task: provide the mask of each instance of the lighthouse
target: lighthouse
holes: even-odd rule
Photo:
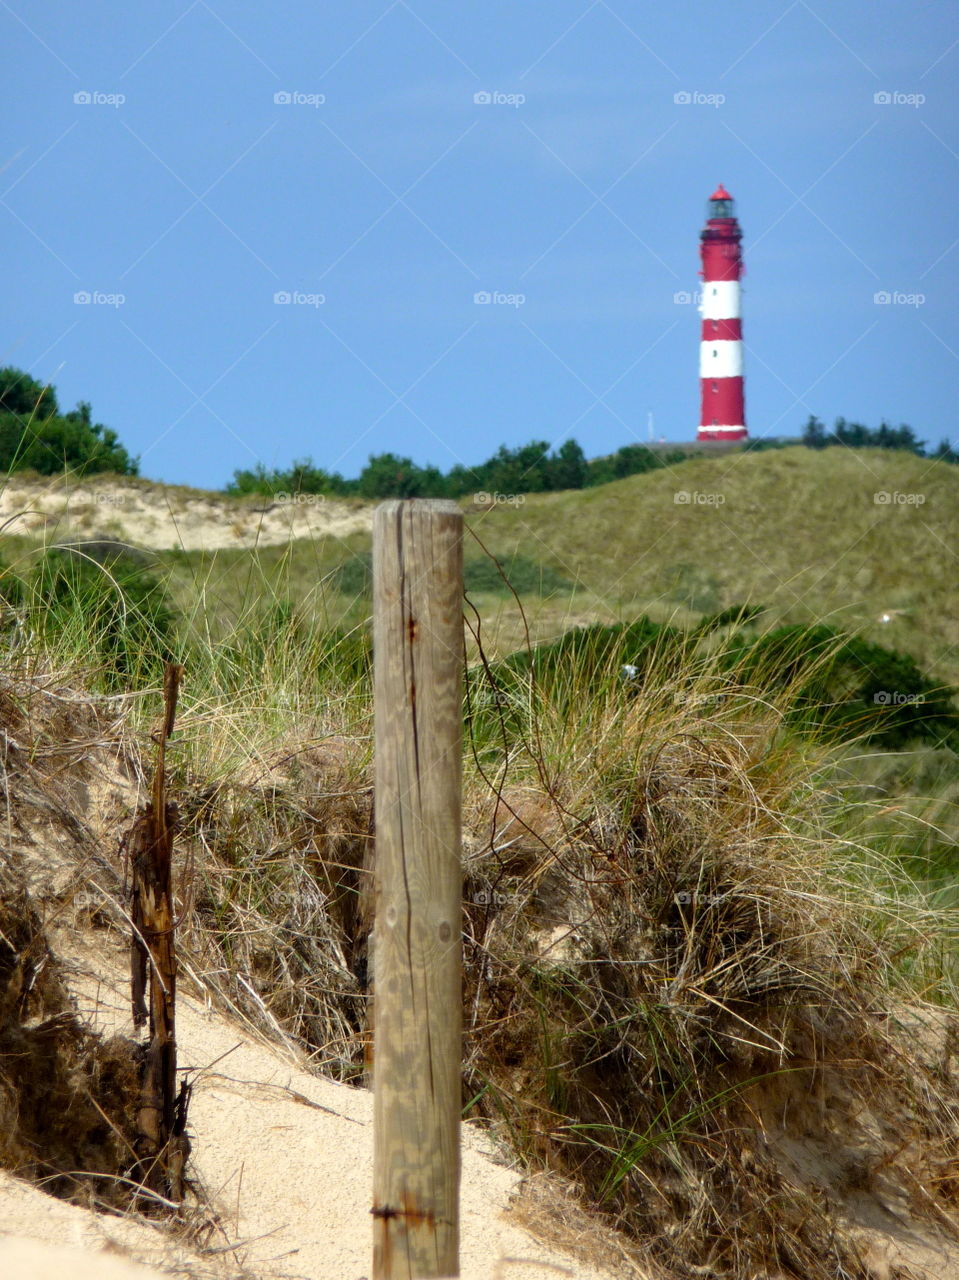
[[[745,422],[740,280],[743,269],[740,246],[741,232],[731,196],[721,183],[709,199],[706,225],[701,233],[702,321],[700,356],[701,410],[697,441],[738,441],[747,438]]]

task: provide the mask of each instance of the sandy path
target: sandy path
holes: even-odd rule
[[[254,1041],[236,1026],[193,999],[178,997],[179,1065],[198,1071],[190,1114],[194,1170],[219,1211],[230,1242],[248,1241],[231,1256],[257,1277],[302,1277],[311,1280],[364,1280],[371,1266],[372,1094],[308,1074],[292,1055]],[[586,1267],[538,1242],[509,1219],[508,1204],[520,1181],[519,1173],[492,1158],[479,1131],[463,1124],[462,1280],[553,1280],[562,1274],[582,1280],[611,1280],[611,1272]],[[106,1238],[136,1259],[157,1265],[156,1255],[138,1235],[144,1228],[112,1219],[104,1220],[17,1183],[17,1195],[32,1208],[11,1218],[0,1183],[0,1228],[43,1240],[102,1249]],[[101,956],[88,951],[70,963],[76,974],[74,985],[82,1013],[106,1034],[130,1033],[128,986],[118,969],[120,954]],[[24,1280],[38,1273],[18,1265],[0,1266],[7,1280]],[[0,1263],[13,1264],[16,1259],[4,1254],[0,1240]],[[210,1258],[204,1258],[201,1267],[210,1274]],[[227,1243],[222,1234],[213,1244]]]

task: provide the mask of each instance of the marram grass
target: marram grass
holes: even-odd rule
[[[608,652],[604,668],[470,665],[464,728],[464,1110],[502,1136],[519,1162],[573,1179],[585,1204],[621,1229],[637,1259],[676,1275],[866,1276],[856,1232],[841,1210],[849,1187],[878,1195],[892,1165],[918,1219],[951,1216],[958,1188],[956,1092],[944,1055],[920,1042],[915,1021],[938,1015],[954,1026],[957,913],[907,852],[928,840],[930,814],[912,802],[889,814],[888,794],[865,795],[848,744],[834,746],[787,714],[796,689],[726,661],[710,637],[691,635],[682,645],[648,651],[639,679],[623,677],[624,653]],[[362,621],[333,633],[278,595],[255,588],[233,621],[210,632],[200,603],[173,647],[187,668],[171,759],[180,820],[181,946],[185,978],[264,1034],[305,1047],[318,1069],[352,1080],[363,1075],[370,977],[364,897],[372,845],[372,712],[368,646]],[[55,628],[22,628],[4,656],[6,681],[42,682],[45,672],[95,684],[102,647],[88,597],[74,593]],[[110,693],[109,711],[148,769],[159,693],[146,664],[129,672],[129,689]],[[816,1164],[818,1182],[794,1156],[799,1141]],[[953,817],[944,804],[934,818],[944,840]]]

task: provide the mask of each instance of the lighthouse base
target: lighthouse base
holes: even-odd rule
[[[744,425],[724,426],[711,425],[707,426],[700,426],[697,433],[697,442],[715,441],[732,442],[748,439],[748,432]]]

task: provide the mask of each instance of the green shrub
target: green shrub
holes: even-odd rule
[[[516,652],[490,669],[506,705],[529,678],[558,705],[619,681],[627,694],[641,687],[652,669],[654,680],[667,683],[683,665],[688,667],[700,641],[729,628],[714,654],[718,667],[740,684],[777,691],[793,728],[840,740],[862,739],[891,749],[915,742],[959,748],[959,714],[952,700],[953,690],[925,675],[911,656],[822,625],[790,625],[757,636],[752,629],[763,610],[755,606],[736,606],[706,618],[689,631],[642,617],[634,622],[573,628],[555,641]]]
[[[959,717],[950,697],[954,691],[925,675],[911,656],[858,637],[846,637],[834,628],[823,624],[815,626],[792,625],[778,628],[753,641],[746,651],[732,650],[744,658],[744,675],[772,687],[794,685],[792,722],[843,738],[859,737],[884,747],[899,747],[913,741],[959,746]]]

